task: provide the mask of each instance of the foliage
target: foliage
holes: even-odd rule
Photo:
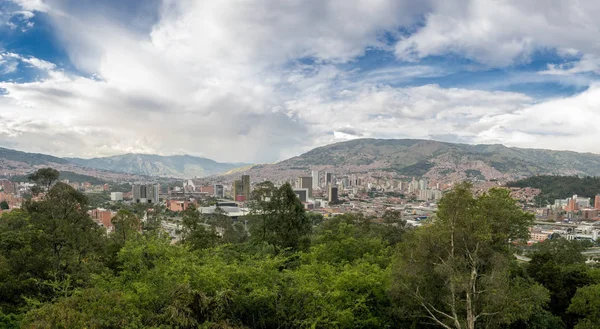
[[[312,225],[305,212],[304,207],[294,192],[290,185],[287,183],[278,188],[266,185],[253,192],[253,198],[255,201],[252,206],[251,215],[251,236],[255,242],[266,243],[273,246],[276,250],[287,249],[294,251],[307,249],[309,241],[309,236],[312,229]]]
[[[440,203],[435,221],[430,225],[417,229],[401,246],[399,255],[396,260],[393,277],[396,299],[411,303],[423,312],[424,317],[445,328],[465,328],[474,329],[484,323],[486,327],[503,326],[530,316],[535,308],[547,301],[546,290],[527,279],[512,274],[514,260],[507,245],[509,241],[528,236],[527,228],[533,219],[531,215],[522,212],[506,190],[494,189],[478,198],[472,197],[469,184],[461,184],[444,196]]]
[[[28,180],[36,184],[37,189],[33,190],[35,195],[41,191],[49,191],[51,186],[58,180],[60,174],[56,169],[50,168],[42,168],[33,173],[28,176]]]
[[[7,210],[9,209],[9,205],[7,201],[4,200],[0,202],[0,209],[3,210]]]
[[[86,195],[88,199],[88,203],[90,208],[95,208],[107,206],[110,201],[110,193],[108,192],[101,192],[99,193],[87,193]]]
[[[522,212],[505,190],[493,190],[478,198],[472,196],[469,185],[460,185],[442,198],[435,219],[416,229],[408,228],[400,212],[388,210],[379,218],[352,213],[330,218],[305,213],[289,186],[276,187],[267,182],[256,188],[249,236],[242,221],[232,221],[218,206],[213,214],[201,214],[193,206],[181,213],[181,241],[175,244],[160,228],[166,214],[164,207],[122,209],[113,220],[114,229],[109,235],[87,215],[88,198],[64,183],[56,183],[41,201],[28,201],[24,207],[0,216],[0,328],[358,328],[573,328],[593,328],[598,326],[600,302],[600,270],[587,267],[581,254],[586,246],[576,242],[553,240],[535,246],[529,265],[516,263],[510,242],[525,238],[532,216]],[[141,224],[139,218],[147,214],[147,221]]]
[[[580,253],[586,249],[585,243],[577,241],[570,241],[560,238],[557,239],[551,239],[539,244],[531,259],[527,269],[530,276],[549,290],[551,299],[550,298],[549,310],[555,315],[560,317],[564,323],[570,327],[574,324],[575,320],[572,314],[567,313],[571,300],[576,293],[577,289],[595,282],[589,269],[585,264],[585,257]]]

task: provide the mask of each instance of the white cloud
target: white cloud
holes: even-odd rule
[[[568,8],[559,2],[553,8],[536,8],[531,3],[512,1],[428,1],[422,2],[389,0],[289,1],[262,0],[250,1],[220,1],[164,0],[158,20],[146,29],[132,29],[127,23],[108,14],[73,12],[66,1],[20,1],[24,10],[43,11],[51,18],[73,65],[94,78],[79,77],[62,72],[54,64],[32,57],[4,53],[4,57],[46,73],[40,80],[28,83],[0,82],[0,143],[26,150],[69,156],[98,156],[129,152],[149,152],[165,154],[189,153],[226,161],[271,161],[292,156],[303,150],[340,140],[361,137],[406,138],[447,138],[470,142],[505,142],[512,145],[563,148],[578,138],[596,138],[594,129],[584,130],[579,119],[565,120],[567,108],[579,118],[595,117],[593,104],[600,96],[597,86],[576,97],[542,102],[520,93],[448,88],[433,84],[401,88],[389,86],[419,77],[435,78],[452,73],[452,68],[442,68],[420,63],[386,67],[365,72],[342,68],[372,47],[396,52],[397,57],[414,60],[452,52],[495,67],[528,60],[530,54],[541,48],[557,48],[564,57],[582,57],[577,63],[549,68],[558,74],[582,65],[588,68],[575,71],[598,70],[583,61],[595,62],[595,42],[590,41],[595,22],[585,18],[595,13],[594,7]],[[393,50],[384,38],[384,33],[394,34],[399,27],[413,28],[417,18],[426,13],[425,23],[415,34],[400,41]],[[556,131],[565,137],[558,143],[549,135],[556,120],[564,120]],[[594,143],[577,144],[583,149],[600,152]],[[541,80],[559,77],[534,75]]]
[[[396,54],[400,58],[413,60],[433,55],[440,55],[455,53],[491,66],[506,66],[518,62],[526,62],[535,51],[557,49],[562,53],[577,52],[600,55],[600,47],[596,41],[600,25],[596,18],[600,13],[600,2],[592,0],[572,1],[548,1],[544,2],[512,0],[501,1],[487,0],[441,0],[435,2],[433,10],[426,14],[424,25],[415,33],[401,40],[396,47]]]
[[[595,142],[600,139],[600,130],[596,129],[594,122],[600,121],[600,114],[597,110],[600,105],[600,85],[592,85],[588,90],[578,95],[562,99],[556,99],[526,107],[515,112],[498,116],[495,121],[493,127],[480,134],[476,141],[484,143],[501,143],[516,146],[536,148],[545,148],[586,152],[600,152]]]

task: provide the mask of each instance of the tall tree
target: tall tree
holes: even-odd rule
[[[394,294],[398,299],[407,296],[410,301],[420,308],[424,317],[444,328],[473,329],[482,325],[488,327],[505,325],[523,317],[527,318],[535,307],[547,301],[547,291],[538,285],[511,273],[511,264],[515,262],[508,245],[509,241],[528,237],[527,227],[533,220],[532,215],[522,212],[506,190],[496,189],[478,198],[474,198],[469,184],[463,183],[445,195],[440,202],[437,214],[433,222],[418,229],[403,243],[396,261],[393,278]]]
[[[581,318],[574,327],[576,329],[591,329],[600,328],[600,284],[596,284],[583,287],[578,289],[572,300],[571,304],[568,309],[569,313],[579,316]]]
[[[7,280],[0,284],[0,304],[6,301],[14,307],[24,306],[25,298],[43,301],[67,294],[75,287],[85,285],[90,279],[90,275],[102,267],[100,254],[105,242],[104,230],[91,219],[86,212],[87,206],[86,197],[67,184],[56,183],[42,201],[25,203],[22,209],[3,215],[0,221],[0,259],[4,259]]]
[[[533,254],[527,268],[529,275],[550,291],[550,298],[549,309],[554,315],[559,316],[562,320],[569,328],[573,326],[577,320],[573,313],[568,313],[567,310],[578,288],[594,283],[589,267],[585,264],[585,257],[580,253],[586,249],[586,245],[580,241],[571,241],[561,238],[552,238],[536,245],[536,250]]]
[[[55,169],[51,168],[42,168],[33,173],[28,176],[28,179],[33,182],[41,189],[45,191],[49,191],[52,186],[58,179],[60,175],[59,171]]]
[[[124,244],[126,243],[128,239],[139,234],[141,228],[139,218],[135,214],[128,210],[123,209],[118,211],[111,221],[114,227],[114,236]]]
[[[255,241],[264,242],[275,247],[277,251],[288,248],[293,251],[305,249],[309,246],[309,236],[312,230],[312,224],[310,220],[306,215],[304,207],[294,192],[290,185],[286,183],[279,188],[267,187],[254,195],[258,197],[252,207],[251,212],[252,221],[251,226],[251,236]]]
[[[182,212],[182,242],[188,244],[192,249],[197,250],[204,249],[216,246],[219,242],[220,238],[215,229],[211,226],[204,223],[204,219],[196,207],[191,204],[187,209]]]

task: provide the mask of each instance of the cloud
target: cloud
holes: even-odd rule
[[[165,0],[158,6],[129,11],[136,17],[125,20],[120,1],[71,1],[67,0],[17,1],[22,9],[47,15],[70,62],[82,75],[65,72],[56,64],[38,58],[7,52],[0,54],[0,69],[15,71],[20,64],[40,72],[39,79],[25,83],[0,81],[0,143],[29,151],[88,157],[134,152],[202,155],[222,161],[268,162],[282,159],[330,142],[361,137],[404,138],[435,138],[450,141],[505,143],[512,145],[561,148],[575,142],[577,148],[600,152],[592,141],[598,137],[593,129],[584,129],[582,118],[595,117],[593,105],[600,95],[595,84],[582,94],[562,99],[538,99],[519,92],[494,91],[496,80],[465,88],[445,88],[429,81],[448,77],[466,68],[438,65],[426,58],[449,54],[495,68],[528,62],[539,49],[551,49],[569,63],[558,63],[539,74],[533,71],[506,80],[532,82],[551,81],[596,70],[595,21],[589,18],[597,12],[595,3],[582,1],[568,6],[562,2],[538,8],[525,1],[401,1],[391,0],[277,1],[273,0],[221,1]],[[366,65],[371,51],[386,53],[390,61],[370,67]],[[592,79],[569,78],[572,82],[586,87]],[[555,130],[561,141],[552,140],[552,127],[558,125]],[[588,138],[590,142],[576,144],[576,138]],[[577,118],[567,118],[567,107]],[[418,85],[418,79],[429,79],[425,85]]]
[[[600,55],[600,48],[595,41],[600,24],[595,18],[600,14],[600,3],[592,0],[572,1],[549,1],[544,3],[514,0],[501,1],[485,0],[452,0],[448,1],[435,1],[432,10],[425,15],[425,21],[417,32],[402,39],[396,46],[396,54],[400,59],[415,60],[429,56],[435,56],[449,54],[457,54],[484,64],[496,67],[503,67],[518,63],[527,62],[536,51],[554,49],[562,53],[573,51]]]

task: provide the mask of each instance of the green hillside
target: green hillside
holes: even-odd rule
[[[505,184],[509,187],[529,187],[541,189],[541,194],[536,197],[541,204],[553,203],[555,199],[564,199],[576,195],[584,197],[589,197],[593,200],[595,195],[600,193],[600,177],[559,176],[542,175],[540,176],[535,176]]]
[[[545,175],[600,175],[600,155],[587,153],[506,147],[502,145],[479,145],[457,144],[427,140],[405,139],[357,139],[349,141],[333,144],[317,148],[301,155],[284,161],[278,164],[281,167],[307,167],[323,165],[346,166],[371,166],[386,170],[394,171],[404,175],[423,175],[431,169],[439,168],[447,174],[456,171],[477,170],[468,166],[478,161],[483,163],[488,170],[518,176]]]

